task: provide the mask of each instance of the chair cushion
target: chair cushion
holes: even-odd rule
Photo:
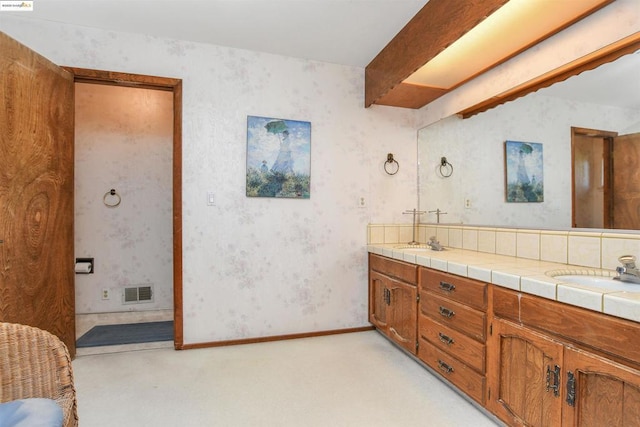
[[[63,419],[63,412],[61,407],[52,399],[40,398],[30,398],[26,399],[16,400],[4,403],[0,403],[0,427],[61,427]]]

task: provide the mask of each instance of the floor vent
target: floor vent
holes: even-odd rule
[[[143,285],[145,286],[130,287],[124,288],[124,304],[138,303],[151,302],[153,301],[153,287],[150,285]]]

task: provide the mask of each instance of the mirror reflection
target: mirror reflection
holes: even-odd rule
[[[451,116],[418,130],[418,150],[419,200],[420,210],[440,212],[440,222],[488,226],[565,229],[570,227],[595,228],[640,229],[640,143],[637,138],[640,131],[640,81],[637,76],[640,65],[640,51],[574,77],[467,119]],[[519,191],[525,191],[532,182],[543,189],[542,198],[532,202],[507,197],[507,186],[512,189],[514,182],[507,180],[507,168],[510,176],[521,177]],[[447,177],[441,171],[441,160],[444,156],[453,167],[453,173]],[[522,151],[508,157],[506,141],[516,142]],[[422,215],[422,222],[437,223],[435,212]],[[540,147],[542,151],[534,156],[525,147]],[[526,167],[537,172],[537,176],[531,176]],[[533,162],[543,165],[539,171]]]

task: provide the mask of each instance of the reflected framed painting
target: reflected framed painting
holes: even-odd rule
[[[247,140],[246,193],[247,197],[265,197],[310,199],[310,166],[311,122],[253,116],[247,116]]]
[[[543,145],[539,143],[512,141],[505,141],[505,162],[506,202],[544,202],[543,155]]]

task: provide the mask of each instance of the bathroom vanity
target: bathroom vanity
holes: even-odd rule
[[[632,295],[630,315],[615,316],[555,299],[563,281],[544,274],[548,271],[606,275],[607,271],[452,248],[439,253],[423,248],[409,249],[387,244],[369,244],[369,314],[371,323],[416,360],[449,383],[470,399],[509,425],[566,426],[640,426],[640,323],[633,317],[640,314],[634,307]],[[533,292],[524,292],[520,283],[529,283],[524,288]],[[538,281],[539,291],[530,285]]]

